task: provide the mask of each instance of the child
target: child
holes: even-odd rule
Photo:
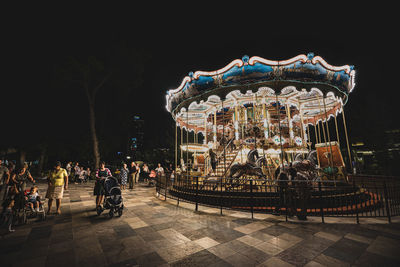
[[[13,207],[15,202],[14,199],[8,199],[3,203],[4,207],[1,216],[0,225],[5,225],[7,228],[8,232],[13,232],[16,230],[12,229],[13,215]]]
[[[36,212],[39,212],[39,197],[38,190],[37,186],[33,186],[30,191],[28,195],[27,194],[27,199],[30,207],[33,212],[35,207]]]

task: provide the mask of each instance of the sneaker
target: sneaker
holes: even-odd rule
[[[36,212],[39,212],[40,211],[39,206],[37,209],[36,207]]]

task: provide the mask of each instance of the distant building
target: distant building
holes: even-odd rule
[[[385,141],[384,142],[382,147],[376,147],[375,149],[370,145],[366,144],[362,141],[352,143],[352,153],[353,159],[357,168],[357,173],[375,174],[398,175],[399,173],[397,165],[400,160],[400,129],[394,129],[385,131],[383,137]]]
[[[140,160],[143,158],[144,152],[144,120],[142,119],[138,116],[133,116],[132,120],[130,121],[129,130],[129,138],[128,142],[127,155],[130,159],[135,160]]]

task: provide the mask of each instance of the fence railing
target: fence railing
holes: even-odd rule
[[[171,178],[169,174],[157,177],[156,189],[158,197],[176,199],[178,206],[180,201],[194,203],[197,211],[199,205],[221,208],[221,214],[223,209],[231,209],[251,212],[252,218],[254,213],[265,213],[283,215],[287,217],[296,216],[301,220],[309,216],[319,216],[324,223],[324,217],[354,217],[358,223],[361,217],[386,217],[391,223],[391,217],[400,215],[400,180],[394,177],[360,176],[349,176],[349,182],[341,181],[312,181],[298,180],[294,181],[282,180],[248,179],[244,178],[238,179],[215,177],[194,176],[183,173]]]

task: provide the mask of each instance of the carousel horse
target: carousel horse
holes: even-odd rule
[[[281,165],[276,168],[275,175],[277,178],[281,172],[289,176],[291,180],[305,180],[312,181],[318,179],[317,172],[317,155],[315,150],[311,150],[306,156],[300,153],[296,155],[294,161],[290,165],[286,164],[281,169]]]
[[[265,157],[261,157],[258,155],[258,151],[255,149],[251,149],[253,150],[250,150],[247,156],[247,160],[245,164],[237,163],[233,164],[229,170],[228,176],[230,179],[230,187],[237,186],[241,183],[237,180],[244,175],[247,175],[261,177],[265,179],[266,179],[266,175],[263,172],[262,167],[266,165],[267,163]]]

